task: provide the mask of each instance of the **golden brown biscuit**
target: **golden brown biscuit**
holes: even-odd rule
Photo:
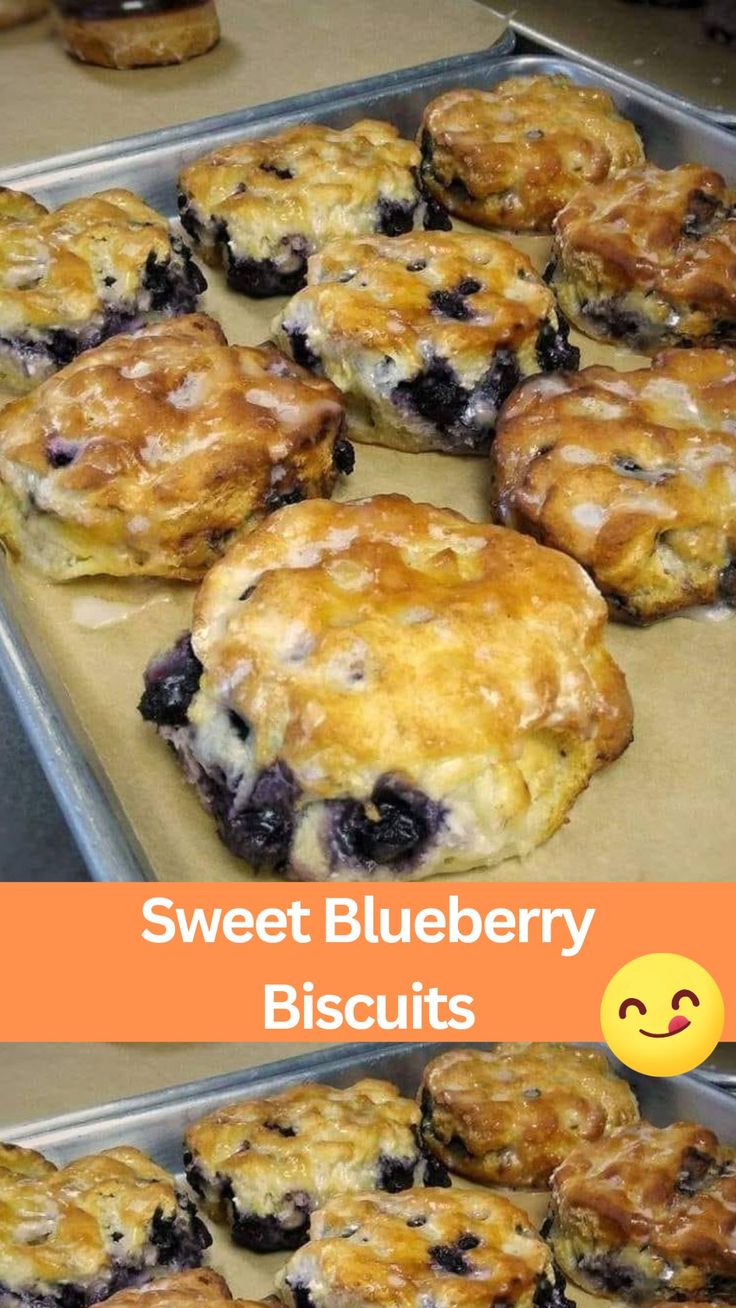
[[[204,1199],[209,1213],[217,1220],[228,1222],[234,1242],[257,1252],[296,1248],[308,1238],[311,1213],[339,1195],[364,1190],[404,1191],[414,1185],[450,1185],[445,1167],[425,1152],[418,1138],[419,1110],[412,1101],[401,1097],[396,1087],[385,1081],[365,1079],[344,1090],[311,1083],[268,1097],[234,1104],[214,1111],[185,1132],[185,1162],[190,1186]]]
[[[478,1182],[516,1188],[545,1188],[554,1169],[581,1140],[596,1140],[615,1127],[638,1119],[636,1099],[626,1082],[614,1075],[606,1058],[596,1051],[555,1044],[500,1044],[491,1050],[452,1048],[427,1064],[419,1096],[422,1108],[421,1134],[426,1146],[455,1173]]]
[[[636,1303],[662,1299],[716,1300],[736,1304],[736,1150],[720,1145],[712,1130],[682,1122],[662,1129],[643,1122],[618,1129],[607,1138],[581,1146],[570,1155],[552,1177],[552,1218],[548,1237],[559,1265],[570,1279],[596,1294],[607,1294]]]
[[[170,234],[166,220],[128,190],[113,189],[70,202],[50,213],[29,196],[0,187],[0,384],[24,392],[85,351],[116,333],[159,318],[192,312],[206,283],[185,246]]]
[[[107,1297],[117,1289],[151,1278],[160,1268],[172,1270],[197,1266],[212,1240],[191,1203],[170,1175],[135,1148],[123,1146],[84,1157],[57,1168],[38,1154],[17,1146],[0,1146],[0,1300],[5,1308],[83,1308]]]
[[[565,76],[515,76],[486,91],[466,88],[445,92],[426,107],[419,135],[422,152],[421,174],[429,193],[453,214],[484,227],[520,230],[550,231],[556,214],[585,182],[598,183],[644,160],[644,149],[634,126],[620,115],[610,97],[602,90],[574,85]]]
[[[289,1308],[375,1308],[507,1308],[572,1308],[548,1250],[525,1213],[505,1198],[476,1190],[446,1190],[411,1190],[401,1195],[363,1194],[338,1197],[312,1216],[312,1240],[292,1257],[277,1278],[277,1293]]]
[[[716,603],[736,604],[736,349],[668,351],[655,358],[651,368],[622,373],[606,367],[594,367],[553,380],[533,379],[518,390],[503,411],[492,453],[492,512],[496,521],[534,535],[542,543],[567,552],[586,568],[606,598],[612,617],[642,624],[692,606]]]
[[[566,316],[589,336],[624,344],[641,351],[655,351],[665,345],[702,345],[736,343],[736,209],[722,176],[710,169],[689,163],[667,171],[650,164],[630,170],[599,185],[582,188],[558,215],[555,225],[556,235],[548,277]]]
[[[368,237],[335,241],[309,262],[309,285],[288,303],[274,326],[275,340],[299,362],[330,377],[347,397],[351,433],[358,439],[417,452],[432,449],[461,454],[479,454],[489,446],[500,405],[523,376],[578,366],[579,351],[567,343],[567,325],[556,312],[554,297],[535,272],[529,258],[507,242],[484,233],[417,234],[394,238]]]
[[[308,256],[336,237],[376,232],[393,236],[410,231],[416,225],[449,228],[449,218],[439,205],[425,197],[418,179],[419,151],[413,143],[402,139],[390,123],[365,119],[342,131],[314,124],[299,124],[267,139],[245,141],[221,147],[184,168],[179,181],[181,222],[204,258],[211,264],[224,266],[230,287],[253,297],[292,293],[305,283]]]
[[[631,738],[631,706],[622,674],[605,649],[606,606],[583,571],[570,560],[514,532],[470,522],[458,514],[393,495],[344,504],[314,501],[282,509],[232,548],[208,575],[196,599],[193,634],[148,667],[141,711],[174,747],[230,850],[256,868],[283,872],[292,879],[412,878],[466,870],[527,852],[554,832],[594,771],[620,754]]]
[[[133,6],[112,6],[112,16],[107,16],[95,0],[56,0],[59,32],[68,52],[83,62],[120,69],[177,64],[207,52],[217,43],[221,32],[214,0],[137,0]]]
[[[55,582],[100,573],[198,580],[221,554],[228,539],[258,516],[305,496],[329,495],[341,469],[352,467],[352,449],[343,436],[344,416],[340,393],[326,380],[315,378],[271,347],[229,346],[218,325],[204,315],[184,317],[150,326],[133,335],[119,335],[80,357],[28,395],[0,411],[0,540]]]

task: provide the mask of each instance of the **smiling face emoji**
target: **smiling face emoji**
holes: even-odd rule
[[[724,1026],[724,1006],[721,992],[711,975],[696,962],[678,954],[658,953],[646,955],[631,961],[619,970],[608,984],[601,1003],[600,1018],[604,1037],[612,1051],[625,1065],[636,1071],[653,1076],[678,1075],[692,1070],[706,1060],[718,1042]]]

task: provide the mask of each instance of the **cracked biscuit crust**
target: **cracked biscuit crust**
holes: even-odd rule
[[[277,1278],[277,1292],[288,1308],[331,1308],[336,1302],[348,1308],[421,1308],[428,1303],[438,1308],[555,1308],[570,1305],[548,1249],[535,1230],[527,1215],[505,1198],[477,1191],[411,1191],[395,1196],[381,1194],[346,1196],[335,1200],[313,1216],[311,1241],[292,1257]]]
[[[556,214],[585,182],[596,183],[644,161],[643,147],[634,126],[620,115],[610,97],[601,90],[575,85],[563,76],[514,77],[487,91],[460,88],[443,94],[426,107],[419,135],[422,151],[422,177],[429,192],[453,214],[484,227],[549,232]]]
[[[152,1277],[160,1267],[171,1270],[197,1266],[211,1239],[191,1204],[168,1174],[135,1148],[121,1147],[84,1157],[58,1168],[38,1154],[14,1145],[0,1146],[0,1303],[5,1308],[85,1308],[124,1286]]]
[[[185,1160],[190,1185],[203,1197],[213,1217],[228,1222],[235,1242],[257,1251],[295,1248],[308,1238],[311,1213],[339,1194],[376,1188],[394,1192],[418,1185],[449,1185],[446,1170],[425,1154],[418,1138],[419,1110],[389,1082],[365,1079],[344,1090],[316,1084],[304,1085],[271,1097],[238,1103],[215,1111],[186,1131]]]
[[[24,392],[89,348],[120,331],[163,317],[192,312],[207,284],[182,243],[170,235],[167,220],[126,189],[113,189],[72,201],[51,212],[23,193],[0,187],[0,384]]]
[[[288,303],[274,326],[276,340],[300,362],[330,377],[346,395],[351,434],[362,440],[412,451],[439,450],[457,454],[480,454],[489,447],[500,405],[524,376],[578,366],[579,352],[567,342],[567,325],[557,312],[553,295],[535,272],[529,258],[507,242],[485,233],[421,233],[395,238],[369,237],[336,241],[310,261],[308,285]]]
[[[498,522],[528,532],[543,543],[566,552],[585,567],[607,599],[612,617],[642,624],[695,605],[736,604],[736,349],[695,349],[665,352],[654,359],[651,368],[622,373],[606,367],[594,367],[551,380],[533,379],[518,390],[504,410],[492,452],[492,513]]]
[[[416,225],[449,227],[449,220],[440,206],[425,197],[418,179],[420,155],[414,143],[401,139],[391,123],[364,119],[341,132],[315,124],[300,124],[270,138],[227,145],[185,167],[181,175],[179,206],[182,224],[208,263],[224,265],[230,287],[256,297],[295,292],[305,281],[308,256],[339,236],[378,232],[391,236],[409,231]]]
[[[481,1183],[518,1188],[545,1188],[554,1169],[581,1140],[596,1140],[615,1127],[638,1119],[638,1107],[628,1084],[614,1074],[604,1056],[594,1051],[553,1044],[501,1044],[490,1052],[473,1049],[450,1050],[432,1061],[425,1070],[420,1095],[422,1110],[422,1138],[429,1149],[455,1173]]]
[[[456,513],[391,495],[350,503],[314,501],[282,509],[231,549],[208,575],[196,599],[193,635],[149,667],[141,710],[173,745],[229,848],[252,865],[297,879],[337,880],[424,876],[468,869],[527,852],[554,831],[594,771],[623,752],[631,737],[631,704],[622,674],[603,646],[607,608],[579,565],[513,531],[472,523]]]
[[[222,553],[227,539],[269,510],[308,496],[329,495],[337,478],[337,464],[351,459],[352,449],[342,435],[344,416],[341,395],[328,381],[314,377],[271,347],[229,346],[219,327],[209,317],[193,315],[157,324],[132,335],[120,335],[84,355],[0,413],[0,537],[12,549],[56,582],[98,573],[198,580]]]
[[[685,1122],[661,1129],[642,1121],[618,1130],[605,1139],[581,1146],[570,1155],[553,1176],[552,1220],[549,1238],[557,1260],[570,1279],[596,1294],[608,1294],[637,1303],[658,1299],[697,1299],[736,1303],[736,1151],[721,1145],[711,1130]]]
[[[549,278],[565,315],[589,336],[623,344],[650,353],[666,345],[704,345],[736,343],[736,207],[723,179],[716,171],[694,164],[681,165],[668,171],[648,163],[598,185],[583,187],[558,216]]]

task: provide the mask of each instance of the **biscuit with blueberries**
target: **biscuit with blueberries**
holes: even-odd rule
[[[607,367],[593,367],[549,381],[535,378],[520,388],[506,406],[492,451],[492,512],[495,519],[575,558],[589,573],[607,600],[612,618],[641,625],[698,606],[736,606],[736,349],[695,349],[666,351],[654,359],[650,368],[622,373]]]
[[[185,245],[170,233],[166,219],[126,189],[111,189],[68,202],[50,213],[29,195],[0,187],[0,385],[24,393],[86,351],[119,332],[129,330],[155,320],[193,312],[207,284]]]
[[[486,866],[530,851],[554,832],[594,773],[622,753],[631,738],[632,708],[623,676],[605,648],[606,605],[582,569],[563,555],[507,529],[473,523],[454,512],[393,495],[349,503],[314,500],[283,508],[234,545],[209,573],[196,598],[193,630],[148,666],[140,712],[173,748],[227,847],[253,869],[309,880],[405,879]]]
[[[185,1163],[189,1184],[204,1201],[210,1215],[228,1225],[235,1243],[257,1252],[296,1248],[308,1238],[311,1214],[337,1196],[363,1190],[404,1191],[415,1185],[450,1185],[445,1167],[425,1151],[418,1137],[419,1112],[413,1101],[401,1097],[396,1087],[385,1081],[365,1079],[344,1090],[310,1083],[268,1097],[237,1103],[216,1110],[188,1128],[185,1139]]]
[[[670,344],[679,346],[736,344],[736,204],[720,173],[693,163],[666,170],[650,164],[629,170],[598,185],[583,187],[557,216],[551,263],[546,275],[567,318],[589,336],[650,354]]]
[[[421,175],[428,192],[452,214],[482,227],[541,232],[550,231],[556,214],[584,183],[598,183],[644,161],[644,149],[634,126],[619,114],[610,96],[600,89],[575,85],[562,75],[513,77],[488,90],[460,88],[443,93],[425,108],[419,136],[422,152]]]
[[[612,1296],[638,1305],[658,1300],[736,1302],[736,1150],[720,1144],[714,1133],[703,1126],[679,1122],[661,1129],[644,1121],[620,1128],[599,1141],[585,1143],[570,1154],[553,1176],[551,1217],[547,1236],[559,1265],[571,1281],[594,1294]]]
[[[121,1146],[83,1157],[58,1168],[40,1154],[15,1145],[0,1145],[0,1300],[5,1308],[86,1308],[126,1286],[137,1285],[163,1272],[198,1267],[212,1238],[174,1178],[137,1149]]]
[[[350,433],[360,440],[415,452],[433,450],[456,454],[480,454],[488,450],[501,404],[522,379],[534,374],[578,367],[579,351],[568,343],[566,323],[558,313],[552,294],[535,272],[529,258],[506,241],[484,233],[419,233],[398,238],[368,237],[336,241],[310,261],[307,287],[292,298],[275,323],[275,340],[299,362],[334,381],[347,398]]]
[[[255,298],[294,293],[305,283],[308,257],[337,237],[375,233],[393,236],[411,231],[416,226],[449,228],[450,222],[443,208],[425,194],[418,176],[420,157],[416,145],[401,138],[390,123],[365,119],[342,131],[303,122],[269,138],[244,141],[222,146],[185,167],[179,181],[179,211],[183,227],[206,263],[224,267],[229,287]]]
[[[431,1152],[454,1173],[480,1183],[520,1189],[545,1189],[554,1170],[581,1140],[596,1140],[617,1126],[637,1120],[638,1106],[629,1085],[613,1072],[606,1058],[596,1051],[563,1045],[561,1044],[500,1044],[490,1051],[474,1048],[449,1050],[431,1061],[425,1069],[420,1090],[422,1139]]]

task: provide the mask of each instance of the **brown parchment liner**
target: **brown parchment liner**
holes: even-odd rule
[[[635,707],[635,741],[619,761],[595,776],[558,833],[528,857],[449,879],[525,881],[731,880],[736,872],[736,619],[714,624],[675,617],[640,631],[610,623],[606,642],[627,676]],[[88,755],[98,760],[106,780],[158,879],[175,881],[252,879],[247,866],[228,852],[168,750],[136,711],[146,661],[189,625],[193,588],[183,585],[96,578],[53,586],[14,561],[0,563],[0,592],[11,590],[12,605],[47,677],[68,693]],[[414,455],[359,444],[355,472],[337,491],[342,500],[392,490],[457,509],[476,520],[488,520],[488,460],[431,454]],[[228,292],[219,273],[208,270],[210,288],[204,301],[233,342],[256,343],[265,338],[282,299],[254,302]],[[573,332],[571,338],[582,348],[582,365],[604,361],[624,371],[647,362],[629,351],[601,345]],[[124,619],[95,630],[79,624],[80,602],[93,598],[118,606],[104,613]],[[514,238],[543,268],[550,247],[547,237]]]

